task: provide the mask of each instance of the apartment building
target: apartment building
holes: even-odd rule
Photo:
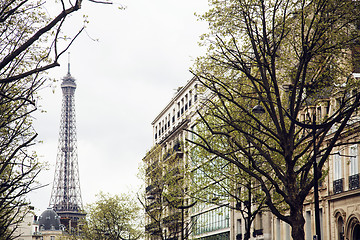
[[[175,95],[167,105],[155,119],[152,123],[153,129],[153,147],[146,155],[143,160],[147,167],[146,172],[146,194],[147,198],[146,217],[146,227],[147,239],[157,240],[163,237],[167,239],[230,239],[230,210],[226,205],[221,206],[213,205],[206,205],[199,203],[188,195],[188,187],[189,181],[187,173],[190,169],[189,147],[185,139],[192,136],[185,130],[193,128],[196,118],[196,110],[201,107],[200,103],[203,97],[198,91],[199,83],[196,78],[192,78],[184,87],[178,89]]]
[[[326,239],[345,240],[343,239],[355,240],[360,239],[360,203],[359,168],[359,160],[360,120],[359,112],[357,112],[350,120],[348,125],[338,142],[346,144],[334,148],[324,168],[325,178],[319,184],[320,208],[320,222],[322,239]],[[329,113],[336,111],[339,107],[338,100],[334,97],[330,99],[324,99],[318,102],[317,106],[311,111],[316,111],[317,117],[324,117]],[[308,240],[314,233],[314,208],[311,194],[309,196],[309,201],[304,207],[304,214],[306,221],[305,231]],[[331,139],[334,133],[330,132],[327,139]],[[360,77],[358,74],[354,74],[354,77]],[[356,89],[353,93],[347,93],[350,95],[356,93]],[[335,124],[334,128],[338,127]]]
[[[196,110],[200,109],[204,96],[199,93],[199,83],[194,77],[183,87],[179,89],[175,95],[152,123],[153,129],[153,147],[143,159],[146,166],[146,193],[147,197],[146,218],[146,227],[147,239],[155,240],[163,238],[170,239],[201,239],[205,240],[220,239],[243,239],[245,230],[243,217],[234,205],[229,208],[229,204],[235,204],[230,201],[219,204],[210,204],[199,202],[188,197],[188,186],[189,182],[187,172],[191,171],[190,146],[185,139],[193,137],[185,129],[194,129],[197,117]],[[349,123],[350,125],[339,140],[349,144],[334,149],[324,168],[324,175],[319,183],[320,217],[321,239],[355,240],[360,239],[360,204],[359,165],[360,117],[356,114]],[[268,240],[291,240],[291,227],[278,219],[268,211],[262,211],[256,218],[251,229],[251,239]],[[309,106],[304,108],[299,119],[304,121],[308,114],[316,113],[318,118],[325,117],[339,108],[338,101],[335,96],[334,98],[323,98],[316,102],[316,106]],[[305,236],[307,240],[313,239],[315,232],[315,222],[313,189],[304,204]],[[329,133],[328,138],[331,139],[333,133]]]

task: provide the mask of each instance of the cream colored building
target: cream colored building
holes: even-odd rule
[[[200,102],[204,97],[199,95],[199,84],[194,77],[184,87],[180,89],[152,123],[153,129],[153,148],[143,159],[147,167],[147,183],[146,192],[149,197],[147,204],[147,212],[164,212],[160,217],[161,223],[157,225],[147,216],[146,230],[148,234],[147,239],[158,240],[160,231],[166,233],[170,239],[201,239],[205,240],[220,239],[229,239],[234,240],[242,239],[245,231],[244,222],[240,213],[233,209],[222,206],[207,205],[199,208],[198,204],[193,208],[180,211],[167,204],[163,209],[155,205],[161,194],[157,180],[152,174],[160,169],[179,174],[175,169],[179,168],[181,173],[189,163],[185,141],[186,137],[191,138],[185,130],[193,128],[196,117],[196,109],[202,108]],[[319,186],[320,206],[320,224],[322,240],[360,240],[360,199],[359,176],[359,146],[356,142],[339,148],[335,148],[331,156],[324,167],[326,175]],[[291,229],[289,225],[281,221],[265,210],[255,221],[251,231],[252,239],[271,240],[291,240]],[[305,231],[305,240],[313,240],[315,232],[313,189],[309,194],[304,205]],[[328,113],[336,110],[337,104],[336,99],[322,99],[315,107],[304,109],[304,113],[308,111],[317,111],[317,116],[323,116]],[[360,117],[355,117],[350,121],[351,125],[340,141],[349,142],[360,141]],[[188,199],[184,199],[181,205],[186,205],[192,202]],[[172,236],[170,232],[178,232]],[[186,226],[193,225],[191,229]],[[331,132],[328,137],[331,138]]]
[[[198,208],[198,204],[191,207],[194,203],[191,198],[183,197],[187,188],[186,184],[186,173],[189,169],[189,158],[187,149],[186,138],[191,136],[184,130],[192,128],[196,119],[196,110],[202,107],[200,103],[204,95],[200,96],[198,91],[199,83],[194,77],[183,87],[178,89],[175,95],[152,123],[153,129],[153,148],[146,155],[143,160],[147,167],[146,174],[146,194],[148,198],[146,210],[146,227],[147,239],[161,239],[162,236],[168,239],[230,239],[230,229],[232,225],[230,215],[234,215],[227,206],[205,206]],[[164,195],[163,191],[167,191],[166,185],[175,178],[178,184],[172,191],[176,192],[180,199],[164,199]],[[172,177],[166,177],[169,173]]]
[[[36,216],[33,212],[29,212],[25,217],[23,222],[17,230],[15,234],[20,236],[15,239],[17,240],[54,240],[65,239],[60,237],[64,236],[63,235],[63,228],[60,223],[60,219],[59,217],[52,208],[49,208],[43,212],[40,216]]]
[[[331,154],[323,169],[325,174],[324,178],[319,184],[319,208],[321,240],[356,240],[360,239],[360,197],[359,174],[359,162],[360,124],[360,112],[358,111],[356,115],[351,118],[348,126],[338,141],[347,144],[333,149]],[[304,204],[305,232],[305,240],[312,240],[315,234],[314,191],[312,188]],[[316,107],[312,106],[304,109],[300,120],[303,121],[307,112],[316,112],[317,117],[324,117],[328,114],[330,115],[339,108],[336,98],[322,99],[317,102]],[[274,217],[272,218],[272,239],[277,240],[290,240],[290,226]],[[331,139],[333,134],[331,131],[327,137]],[[354,77],[360,77],[360,74],[353,73]],[[333,128],[337,128],[336,124]]]

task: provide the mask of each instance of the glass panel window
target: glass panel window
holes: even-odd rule
[[[334,180],[337,180],[342,178],[342,164],[340,152],[338,152],[333,155],[334,172],[333,170],[334,176]]]
[[[350,176],[358,174],[358,149],[357,145],[351,145],[349,151],[350,158],[349,167],[349,174]]]
[[[195,226],[194,235],[198,235],[209,232],[216,231],[222,229],[229,228],[229,209],[226,205],[221,207],[217,208],[198,215],[199,216],[194,216],[192,219]]]

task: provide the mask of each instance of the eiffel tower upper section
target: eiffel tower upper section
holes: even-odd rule
[[[75,80],[70,73],[70,65],[69,63],[67,75],[62,80],[61,88],[63,96],[62,99],[62,104],[60,128],[58,147],[58,151],[53,186],[50,201],[50,206],[58,213],[61,218],[77,220],[82,214],[80,212],[82,209],[82,202],[79,177],[79,172],[77,150],[76,123],[75,114],[75,95],[76,85]]]

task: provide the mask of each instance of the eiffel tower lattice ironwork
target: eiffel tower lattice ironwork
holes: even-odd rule
[[[68,231],[76,231],[77,227],[77,223],[80,218],[86,216],[82,211],[82,202],[79,177],[79,171],[77,153],[76,123],[75,114],[75,100],[74,98],[76,86],[75,80],[70,73],[70,65],[69,63],[67,75],[62,80],[61,88],[63,96],[62,101],[62,106],[58,150],[53,184],[50,201],[50,205],[60,217],[61,223],[66,227]]]

